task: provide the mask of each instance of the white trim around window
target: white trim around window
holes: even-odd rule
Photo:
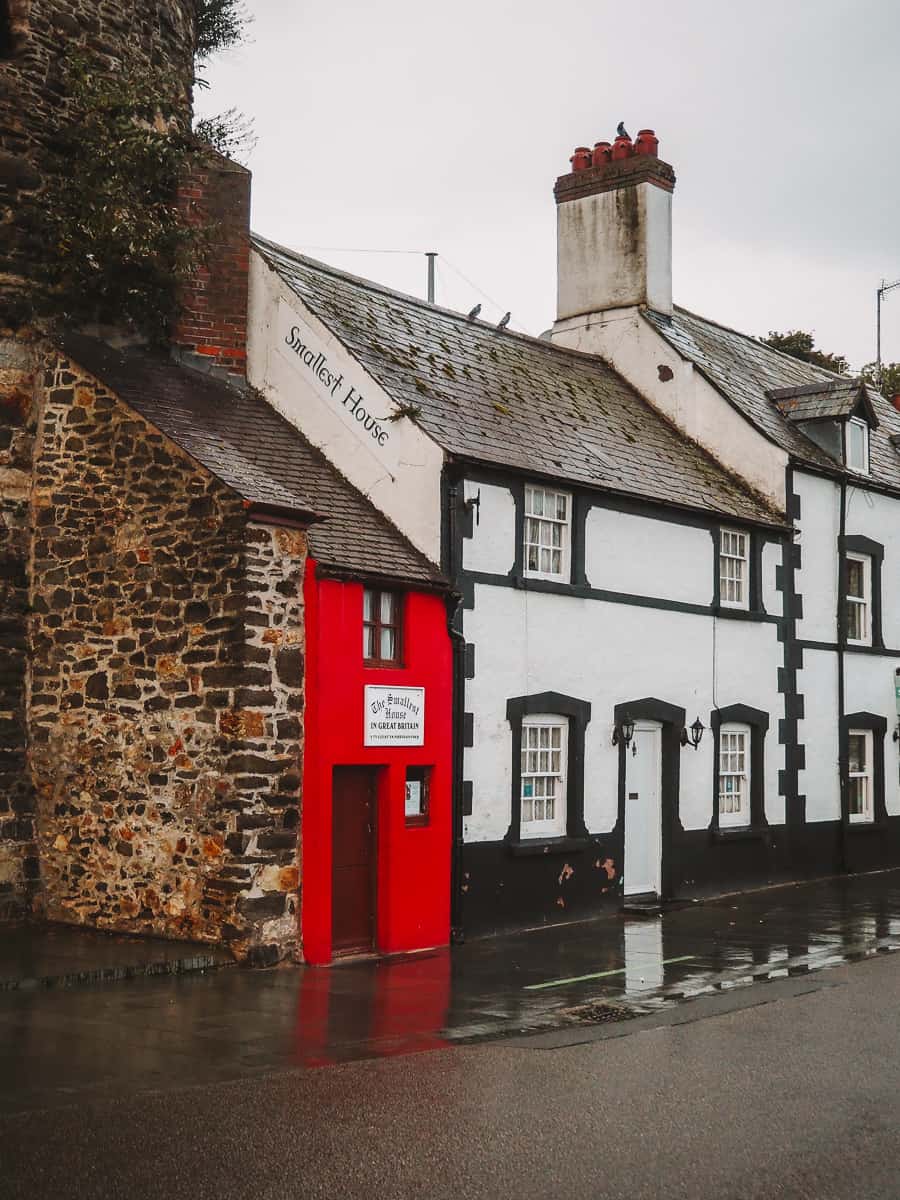
[[[719,596],[720,604],[725,607],[749,609],[749,564],[750,534],[744,531],[724,528],[720,530],[719,561]]]
[[[865,823],[874,821],[874,739],[872,730],[849,730],[848,735],[848,813],[850,823]]]
[[[531,578],[568,582],[570,575],[571,520],[572,498],[570,494],[545,487],[525,485],[524,532],[524,575]]]
[[[865,420],[858,418],[850,418],[846,427],[846,454],[845,463],[847,468],[858,473],[868,474],[870,469],[869,456],[869,427]]]
[[[532,714],[522,720],[521,761],[521,796],[520,837],[525,838],[542,838],[565,835],[567,822],[567,772],[568,718],[552,714]]]
[[[872,646],[872,559],[868,556],[849,552],[846,556],[846,593],[845,597],[847,640],[848,644]]]
[[[720,726],[719,734],[718,791],[719,827],[724,828],[749,826],[751,822],[751,730],[749,725],[730,723]]]

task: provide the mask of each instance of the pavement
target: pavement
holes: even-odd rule
[[[895,1200],[900,1192],[900,1020],[900,956],[886,953],[857,963],[708,994],[632,1020],[343,1063],[318,1071],[298,1067],[215,1082],[171,1078],[152,1091],[135,1090],[145,1063],[135,1063],[139,1078],[103,1098],[75,1092],[65,1106],[0,1115],[0,1194],[4,1199],[127,1200],[314,1200],[333,1197],[522,1200],[566,1196],[634,1200]],[[65,1070],[71,1069],[70,1022],[44,1031]],[[160,1020],[150,1020],[147,1043],[163,1056],[168,1046]],[[91,991],[109,997],[159,985],[151,981]],[[227,984],[260,977],[225,971],[202,982]],[[238,1008],[229,1024],[233,1040],[240,1041],[245,1012]],[[31,997],[73,1000],[88,995],[86,990]],[[97,1014],[96,1049],[104,1040],[102,1014]],[[190,1015],[176,1006],[172,1027]],[[178,991],[189,979],[167,981]]]
[[[95,931],[64,925],[24,923],[2,926],[0,933],[0,991],[49,987],[68,987],[114,982],[149,976],[180,974],[213,969],[235,963],[230,954],[219,947],[187,941],[182,942],[150,937],[140,938]]]
[[[767,981],[789,983],[858,960],[890,955],[900,947],[900,870],[766,890],[665,912],[660,917],[612,917],[473,942],[452,949],[318,968],[287,966],[267,971],[232,970],[132,979],[128,982],[63,989],[10,990],[0,994],[0,1114],[57,1109],[146,1093],[244,1082],[367,1059],[392,1057],[537,1033],[579,1037],[583,1029],[653,1025],[691,998],[722,996]]]

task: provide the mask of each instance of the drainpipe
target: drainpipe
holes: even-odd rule
[[[841,477],[840,492],[838,583],[837,615],[838,705],[840,802],[841,811],[840,816],[841,833],[840,844],[840,864],[842,872],[847,873],[849,869],[847,837],[847,821],[845,816],[847,809],[847,767],[846,740],[844,736],[845,696],[845,671],[846,617],[844,597],[846,586],[846,556],[845,551],[847,486],[846,479]]]
[[[453,697],[452,710],[452,834],[451,857],[451,943],[464,942],[463,921],[463,783],[464,761],[463,733],[465,702],[465,639],[461,630],[462,620],[462,596],[454,591],[447,597],[447,627],[452,646]],[[453,481],[446,487],[445,494],[448,539],[445,562],[451,585],[455,584],[460,564],[457,560],[460,543],[459,531],[459,481]]]

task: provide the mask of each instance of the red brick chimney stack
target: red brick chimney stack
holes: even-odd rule
[[[900,412],[900,392],[892,397],[892,402],[895,408]]]
[[[173,328],[171,340],[174,346],[218,366],[235,376],[246,377],[251,174],[244,167],[211,150],[205,162],[192,170],[179,187],[178,206],[190,224],[212,226],[208,258],[182,290],[180,298],[181,309]]]

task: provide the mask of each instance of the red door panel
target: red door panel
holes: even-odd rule
[[[372,950],[374,946],[375,886],[375,793],[376,771],[368,768],[340,767],[334,769],[332,797],[333,824],[332,835],[332,951],[337,954]]]

